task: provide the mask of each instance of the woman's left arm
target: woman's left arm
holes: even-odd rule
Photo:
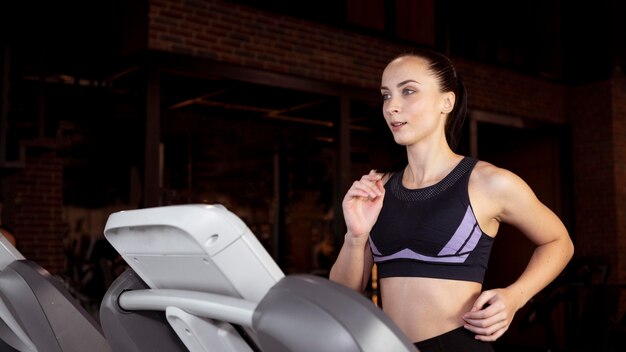
[[[509,328],[515,313],[559,275],[573,256],[574,248],[568,232],[560,219],[537,198],[529,186],[518,176],[506,170],[493,167],[496,171],[489,173],[487,185],[490,197],[496,204],[497,213],[494,219],[513,225],[537,246],[533,253],[527,266],[518,279],[506,288],[488,290],[481,293],[475,302],[471,311],[464,315],[465,327],[476,334],[476,340],[493,341],[500,337]]]

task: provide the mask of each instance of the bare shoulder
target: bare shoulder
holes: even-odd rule
[[[547,206],[540,201],[531,188],[521,177],[508,170],[480,160],[470,176],[470,197],[474,196],[479,207],[479,222],[482,220],[488,233],[494,233],[497,228],[494,222],[502,222],[510,224],[516,227],[537,245],[560,239],[565,239],[569,240],[567,230],[557,215]]]
[[[523,221],[527,221],[525,214],[535,214],[538,219],[538,212],[543,212],[546,208],[539,200],[529,185],[523,179],[513,172],[484,161],[479,161],[476,166],[470,178],[470,193],[488,209],[488,215],[494,219],[518,225]]]
[[[486,161],[478,161],[472,173],[470,180],[471,186],[486,195],[500,199],[509,195],[513,195],[518,192],[526,193],[527,192],[532,192],[530,188],[523,179],[514,173],[504,168],[498,167]]]

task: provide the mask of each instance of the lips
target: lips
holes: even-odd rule
[[[398,128],[406,124],[406,122],[391,122],[390,125],[393,128]]]

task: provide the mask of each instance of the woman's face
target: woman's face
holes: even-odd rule
[[[381,93],[383,100],[383,114],[397,144],[408,146],[435,138],[445,138],[445,121],[454,104],[454,94],[450,92],[444,93],[440,92],[439,83],[429,70],[427,61],[419,57],[405,56],[390,62],[383,72],[381,83]]]

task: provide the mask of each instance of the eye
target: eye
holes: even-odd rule
[[[410,95],[416,92],[414,89],[409,88],[405,88],[402,90],[402,94],[405,95]]]
[[[391,94],[390,94],[387,92],[381,92],[381,100],[384,101],[389,100],[391,98]]]

